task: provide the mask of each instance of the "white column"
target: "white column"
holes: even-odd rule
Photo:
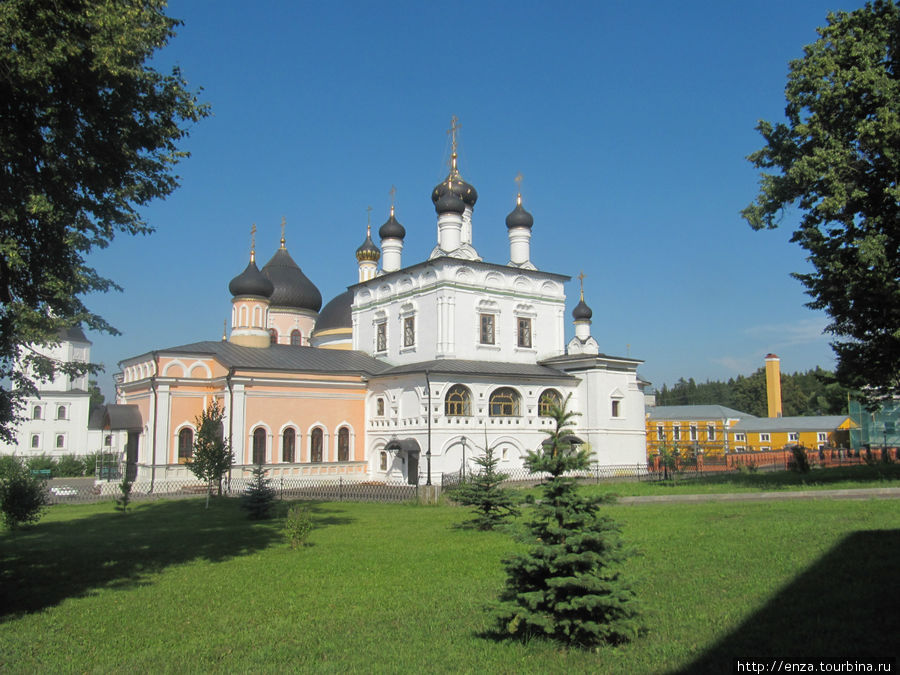
[[[531,232],[530,228],[524,227],[512,227],[508,231],[510,246],[510,259],[513,264],[519,265],[530,262],[530,244]]]
[[[462,215],[457,213],[449,212],[438,215],[438,245],[441,250],[445,252],[451,252],[456,250],[461,246],[462,224]]]
[[[401,258],[403,243],[402,239],[394,238],[387,238],[382,240],[382,268],[384,272],[392,272],[401,269]]]

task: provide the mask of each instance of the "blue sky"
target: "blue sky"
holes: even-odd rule
[[[91,296],[87,303],[122,332],[120,337],[91,334],[94,360],[106,365],[100,384],[109,400],[119,360],[155,349],[219,338],[231,306],[226,284],[247,265],[250,224],[257,223],[257,256],[262,266],[278,247],[281,217],[287,218],[287,249],[328,301],[358,279],[354,251],[364,238],[368,205],[375,230],[388,217],[391,185],[396,186],[397,218],[407,229],[404,264],[423,260],[435,245],[435,216],[429,192],[447,173],[449,117],[460,117],[459,170],[480,192],[473,219],[475,248],[490,263],[509,260],[504,216],[515,206],[516,176],[521,171],[524,206],[535,216],[531,257],[539,269],[570,275],[568,311],[578,302],[577,273],[585,271],[585,299],[594,311],[593,333],[605,353],[644,359],[640,374],[658,386],[682,378],[721,379],[754,372],[768,351],[780,355],[784,371],[834,366],[823,314],[803,307],[808,298],[789,273],[809,269],[803,250],[788,241],[796,214],[787,213],[781,230],[754,233],[738,214],[756,195],[758,173],[744,158],[763,144],[755,128],[758,119],[782,120],[788,63],[813,41],[829,10],[859,7],[812,0],[749,2],[327,2],[171,0],[168,13],[186,23],[155,61],[161,69],[177,63],[214,114],[194,127],[184,146],[193,156],[178,167],[181,189],[143,211],[157,231],[148,237],[122,237],[89,259],[97,269],[123,286],[125,292]]]

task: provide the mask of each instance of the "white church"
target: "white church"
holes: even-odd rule
[[[604,354],[591,333],[591,311],[582,294],[572,313],[576,335],[566,344],[566,275],[539,270],[530,257],[534,218],[523,206],[521,193],[505,222],[509,240],[509,261],[483,261],[472,243],[477,192],[458,172],[454,124],[449,175],[431,192],[437,220],[437,241],[427,261],[403,261],[405,230],[393,212],[379,230],[380,249],[370,231],[356,252],[359,279],[322,308],[321,294],[289,255],[283,231],[280,247],[266,265],[258,269],[254,241],[247,268],[230,282],[233,321],[222,339],[157,350],[122,361],[117,379],[117,410],[132,419],[124,458],[132,475],[155,480],[185,479],[199,413],[215,399],[225,410],[224,432],[231,443],[238,473],[262,462],[275,477],[346,477],[351,480],[425,482],[460,470],[489,445],[501,459],[501,471],[521,471],[524,454],[540,447],[552,425],[547,410],[571,395],[570,408],[578,413],[574,434],[589,447],[599,465],[645,465],[645,409],[638,359]]]

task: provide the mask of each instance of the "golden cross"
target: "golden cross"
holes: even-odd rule
[[[517,184],[517,192],[521,193],[521,184],[523,179],[523,175],[519,172],[514,179]]]
[[[397,191],[396,186],[392,185],[390,190],[389,193],[391,197],[391,205],[393,208],[395,201],[395,196]]]
[[[447,133],[451,135],[451,149],[453,154],[456,154],[457,150],[457,133],[462,126],[458,123],[458,118],[454,115],[452,115],[451,120],[451,126]]]
[[[577,277],[580,281],[581,289],[580,293],[582,302],[584,300],[583,287],[583,283],[585,276],[584,272],[582,270]]]
[[[255,236],[257,229],[255,223],[253,223],[251,229],[251,261],[255,261]]]
[[[285,233],[286,221],[286,217],[283,216],[281,222],[281,239],[280,243],[282,249],[285,248]]]
[[[370,225],[371,223],[371,214],[372,210],[373,210],[371,206],[367,206],[366,210],[367,212],[367,224]]]

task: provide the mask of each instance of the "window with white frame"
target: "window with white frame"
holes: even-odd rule
[[[489,345],[494,345],[496,340],[495,325],[495,315],[491,313],[480,313],[480,344]]]
[[[791,442],[795,442],[799,441],[799,433],[797,432],[789,432],[788,435],[788,441]]]
[[[716,430],[714,424],[707,424],[707,441],[716,441]]]
[[[404,347],[411,347],[415,346],[415,316],[408,316],[403,318],[403,343]]]
[[[766,442],[770,442],[771,440],[770,433],[765,432],[761,432],[760,434],[759,432],[759,440],[761,443]]]
[[[674,441],[679,441],[680,439],[680,426],[676,425],[673,425],[672,432],[672,436]]]
[[[665,434],[664,425],[659,424],[658,426],[657,424],[657,439],[660,440],[665,440]]]
[[[689,441],[698,441],[698,430],[697,425],[691,424],[689,428]]]
[[[385,403],[384,398],[380,397],[376,399],[376,416],[381,417],[385,416]]]
[[[621,401],[617,399],[613,399],[611,402],[611,417],[616,418],[621,417]]]
[[[532,322],[531,318],[525,317],[517,317],[517,346],[521,348],[532,348]]]
[[[40,449],[40,434],[32,434],[31,438],[31,442],[30,444],[32,449]]]
[[[376,352],[387,352],[387,324],[386,320],[381,320],[376,323]]]
[[[57,411],[56,418],[59,420],[63,420],[67,419],[67,409],[65,405],[57,405]]]
[[[42,410],[40,405],[34,405],[32,412],[32,419],[37,420],[42,419]]]
[[[746,435],[745,433],[741,433],[737,432],[739,433],[735,433],[734,438],[735,442],[746,442]]]
[[[65,449],[66,445],[66,439],[65,434],[57,434],[55,444],[56,449]]]
[[[827,442],[827,432],[817,432],[817,440],[819,443],[823,443]]]
[[[387,471],[388,467],[388,454],[385,450],[380,452],[380,456],[379,471]]]

